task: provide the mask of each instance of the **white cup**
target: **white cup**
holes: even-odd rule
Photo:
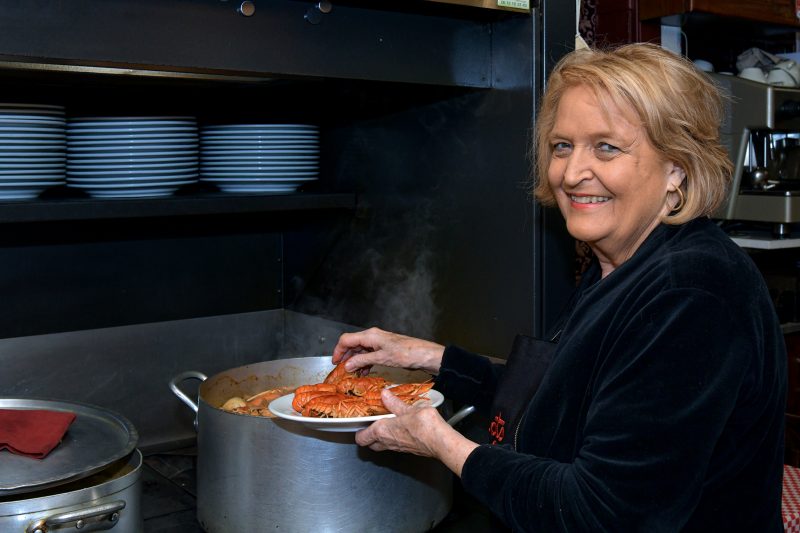
[[[714,72],[714,68],[712,63],[706,60],[701,59],[697,59],[693,61],[696,68],[702,71],[707,72]]]
[[[784,71],[789,74],[792,79],[792,87],[800,86],[800,65],[796,62],[792,60],[787,60],[779,62],[775,65],[773,69],[779,69]]]
[[[738,76],[742,78],[763,83],[766,83],[766,76],[764,72],[761,68],[757,67],[746,67],[740,71]]]
[[[796,87],[797,85],[796,81],[789,71],[777,67],[772,69],[771,69],[767,77],[767,81],[770,85],[786,87]]]

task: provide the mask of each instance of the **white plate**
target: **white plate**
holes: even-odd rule
[[[292,130],[319,130],[320,126],[315,124],[293,124],[271,123],[241,123],[239,124],[227,124],[223,125],[217,124],[205,124],[203,129],[210,131],[226,131],[243,130],[247,131],[256,130],[272,130],[276,129],[281,130],[287,129]]]
[[[9,188],[17,190],[35,190],[40,191],[47,187],[61,185],[65,183],[63,180],[59,181],[8,181],[8,182],[0,180],[0,189],[7,189]]]
[[[394,414],[347,418],[323,418],[305,417],[296,412],[291,405],[294,397],[293,393],[273,400],[267,408],[278,417],[302,423],[307,426],[317,430],[333,432],[355,432],[368,426],[373,422],[380,419],[394,417]],[[427,392],[429,404],[436,408],[444,402],[444,396],[438,391],[432,389]]]
[[[66,166],[67,170],[82,171],[111,170],[145,170],[168,169],[197,169],[197,161],[159,163],[144,163],[136,161],[132,162],[122,162],[114,164],[104,163],[98,163],[94,161],[86,163],[76,163],[70,159]],[[3,164],[0,164],[0,168],[2,168]]]
[[[165,149],[142,147],[132,147],[126,148],[114,147],[112,148],[90,148],[70,149],[69,160],[77,160],[87,158],[118,158],[137,159],[140,157],[169,158],[176,158],[170,160],[177,160],[181,158],[191,157],[196,159],[199,153],[193,149],[188,150],[176,149],[171,149],[172,147]]]
[[[108,164],[117,165],[143,165],[169,163],[182,164],[195,164],[199,162],[199,157],[189,155],[181,157],[173,157],[169,156],[165,157],[139,157],[126,152],[117,156],[111,156],[105,153],[99,156],[89,155],[82,156],[71,155],[67,161],[69,164],[80,165],[104,165]],[[4,160],[0,155],[0,161]]]
[[[0,132],[6,133],[22,132],[22,131],[30,133],[57,133],[63,136],[64,132],[64,126],[57,124],[40,124],[24,123],[20,124],[16,122],[5,121],[0,117]]]
[[[120,189],[127,190],[135,190],[159,188],[171,187],[175,191],[179,186],[195,182],[192,180],[166,181],[152,180],[145,182],[126,182],[102,183],[79,183],[69,180],[67,184],[71,187],[85,189],[91,191],[108,191]]]
[[[5,200],[14,200],[33,199],[38,197],[42,190],[12,190],[7,190],[0,191],[0,199]]]
[[[145,136],[147,133],[150,136],[158,134],[163,136],[177,134],[191,134],[195,136],[197,131],[196,127],[190,126],[176,126],[160,127],[152,126],[133,128],[135,127],[118,127],[96,128],[75,128],[70,126],[66,130],[70,136],[91,137],[102,137],[106,136],[115,137],[123,134],[130,135]]]
[[[196,122],[192,120],[186,120],[182,121],[176,120],[144,120],[140,121],[122,120],[111,120],[107,121],[89,120],[79,120],[73,119],[69,121],[69,128],[87,128],[128,127],[132,128],[151,127],[196,127]]]
[[[160,123],[175,121],[178,122],[196,122],[196,118],[189,116],[142,116],[138,117],[134,116],[116,116],[112,117],[94,116],[86,116],[82,117],[72,117],[69,122],[79,123],[94,122],[105,124],[118,122],[121,123],[141,123],[150,121]]]
[[[67,174],[72,177],[107,177],[111,178],[124,177],[129,177],[147,175],[155,177],[169,177],[177,175],[197,174],[196,168],[160,169],[149,170],[134,168],[130,169],[102,170],[86,171],[69,170]]]
[[[205,140],[212,141],[229,141],[240,140],[249,141],[254,140],[256,141],[261,140],[265,141],[276,140],[315,140],[319,139],[319,134],[310,132],[276,132],[267,133],[259,133],[255,132],[251,133],[243,132],[239,132],[235,135],[225,135],[204,133],[200,136]]]
[[[77,135],[71,133],[66,136],[70,143],[86,144],[90,143],[101,144],[115,144],[124,143],[147,142],[153,143],[165,141],[172,142],[197,142],[197,136],[191,133],[157,134],[146,133],[148,134],[116,133],[104,135]]]
[[[202,152],[203,157],[212,157],[229,159],[250,158],[258,158],[275,156],[292,155],[298,155],[306,157],[317,157],[319,154],[319,148],[313,145],[297,146],[288,147],[280,146],[275,146],[267,148],[243,149],[232,149],[218,148],[214,149],[204,148]]]
[[[244,186],[229,186],[220,184],[219,188],[222,192],[242,194],[251,194],[256,193],[260,194],[264,193],[273,194],[289,194],[293,193],[297,190],[297,186],[278,186],[274,187],[264,186],[254,186],[250,187]]]
[[[34,157],[29,157],[30,154],[21,154],[19,155],[0,152],[0,163],[7,164],[13,164],[20,163],[24,164],[37,163],[66,163],[66,158],[65,154],[57,153],[46,153],[40,154],[36,153]]]
[[[5,163],[0,158],[0,170],[17,170],[46,169],[56,169],[58,168],[63,169],[65,166],[63,161],[50,162],[44,161],[40,161],[37,163]]]
[[[133,198],[146,198],[165,197],[173,195],[176,192],[177,188],[156,188],[152,189],[147,189],[128,191],[129,190],[118,191],[114,190],[110,191],[86,191],[91,197],[107,199],[112,198],[128,199]]]
[[[214,172],[205,170],[200,173],[207,178],[276,178],[280,179],[293,178],[315,178],[319,176],[319,172],[315,171],[301,172],[291,172],[287,171],[273,172]]]
[[[35,169],[13,170],[0,170],[0,177],[6,176],[23,175],[48,175],[63,176],[64,172],[64,168],[58,168],[56,169]]]
[[[0,139],[7,140],[5,141],[20,139],[34,139],[49,140],[53,139],[55,140],[66,139],[66,135],[63,131],[54,133],[39,132],[35,133],[23,133],[3,131],[0,134]]]
[[[197,181],[197,173],[187,173],[173,176],[152,176],[148,175],[136,176],[113,176],[91,177],[84,177],[68,176],[67,179],[70,183],[91,184],[95,184],[99,186],[110,184],[135,183],[140,182],[151,182],[165,184],[176,182],[183,182],[188,180],[192,182]]]
[[[277,164],[262,164],[251,166],[247,166],[224,164],[203,164],[201,168],[210,172],[222,172],[255,174],[259,174],[263,172],[267,172],[271,173],[280,171],[303,172],[318,172],[319,166],[317,165],[305,163],[295,165],[285,162],[281,162]]]
[[[267,187],[266,188],[278,186],[291,186],[296,188],[302,183],[316,180],[318,178],[296,178],[292,179],[276,178],[220,178],[212,179],[201,177],[200,181],[208,182],[217,184],[219,187],[228,186]]]
[[[40,175],[33,175],[17,176],[12,174],[7,176],[0,176],[0,183],[24,183],[28,185],[36,185],[44,181],[45,182],[56,181],[60,183],[64,183],[64,175],[52,174],[44,176]]]
[[[241,164],[251,162],[256,164],[260,161],[270,162],[291,160],[298,161],[317,161],[319,158],[319,153],[311,150],[309,154],[283,154],[279,152],[273,155],[268,154],[260,155],[252,155],[248,156],[242,155],[225,156],[213,155],[204,155],[203,159],[208,162],[231,163]]]
[[[67,148],[70,152],[118,151],[164,151],[168,150],[179,151],[191,150],[198,153],[196,142],[161,140],[158,141],[148,140],[146,141],[140,141],[106,142],[102,143],[92,142],[85,143],[81,142],[70,142]]]
[[[66,119],[62,116],[61,116],[21,113],[21,112],[14,110],[8,110],[0,109],[0,121],[4,122],[11,121],[30,121],[36,123],[43,123],[41,122],[64,124],[66,123]]]

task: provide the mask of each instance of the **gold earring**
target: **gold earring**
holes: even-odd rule
[[[685,204],[685,195],[681,188],[679,187],[672,192],[676,192],[679,196],[679,202],[672,208],[672,212],[678,212],[684,208]]]

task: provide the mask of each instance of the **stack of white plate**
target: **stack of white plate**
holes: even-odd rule
[[[91,197],[106,198],[158,197],[172,195],[179,187],[196,181],[198,176],[198,140],[196,119],[192,117],[82,117],[70,119],[67,128],[67,186],[85,190]]]
[[[319,169],[319,126],[302,124],[235,124],[204,127],[201,137],[201,180],[214,183],[223,191],[238,193],[268,193],[277,194],[294,192],[301,184],[318,179]]]
[[[0,199],[24,199],[35,198],[46,188],[63,184],[65,179],[65,151],[66,143],[64,107],[52,105],[0,103]]]

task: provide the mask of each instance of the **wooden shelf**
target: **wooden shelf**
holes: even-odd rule
[[[355,209],[357,203],[355,194],[336,193],[332,194],[300,193],[284,195],[210,193],[204,194],[166,197],[162,198],[108,199],[73,198],[55,199],[40,199],[25,201],[0,200],[0,223],[15,223],[157,217],[191,216],[221,214],[235,214],[335,209]]]
[[[800,27],[800,23],[795,12],[795,3],[787,0],[638,0],[639,16],[641,20],[648,20],[694,12],[699,12],[713,15],[733,17],[767,23],[789,26]]]

